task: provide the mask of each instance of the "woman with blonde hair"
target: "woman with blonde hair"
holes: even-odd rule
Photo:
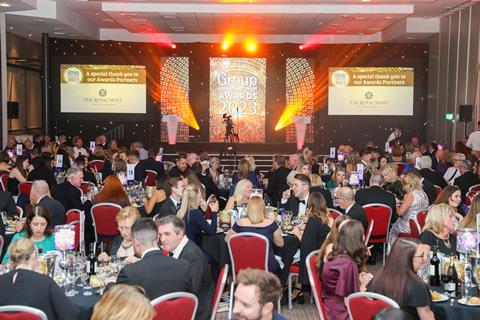
[[[456,255],[456,238],[452,233],[454,230],[455,213],[453,208],[446,204],[438,204],[431,207],[427,216],[425,225],[419,239],[426,253],[430,252],[433,248],[433,246],[438,246],[438,251],[446,255]]]
[[[477,227],[476,215],[480,212],[480,195],[477,195],[471,202],[470,208],[469,209],[466,215],[460,223],[460,228],[471,228],[476,229]]]
[[[321,193],[325,199],[326,200],[326,204],[328,208],[332,208],[334,207],[331,193],[326,189],[324,184],[320,176],[320,175],[314,173],[310,175],[311,184],[310,193],[317,192]]]
[[[225,210],[230,210],[236,207],[241,207],[247,204],[249,200],[251,192],[252,192],[253,186],[250,180],[245,179],[241,179],[237,184],[234,191],[233,195],[229,198],[225,207]]]
[[[300,173],[310,177],[310,176],[312,173],[312,168],[311,164],[305,161],[300,161],[295,168],[296,171]]]
[[[232,180],[233,184],[230,191],[230,195],[232,194],[234,189],[235,189],[236,185],[240,180],[247,179],[252,183],[253,188],[260,188],[261,185],[255,173],[255,164],[252,156],[247,156],[240,160],[237,168],[237,172],[232,175]]]
[[[389,243],[389,247],[391,247],[395,241],[399,233],[410,233],[409,219],[416,219],[416,217],[419,212],[427,209],[429,205],[428,197],[423,190],[421,181],[413,172],[409,172],[401,180],[403,189],[406,193],[403,202],[397,211],[398,219],[392,226],[390,230]]]
[[[125,258],[125,263],[132,263],[138,261],[138,258],[135,257],[131,233],[131,228],[135,222],[141,218],[140,212],[136,207],[129,206],[122,209],[118,212],[116,216],[117,228],[121,234],[114,238],[110,247],[109,254],[103,252],[98,256],[98,260],[102,262],[110,261],[110,256],[116,256],[121,258]]]
[[[35,271],[37,264],[38,252],[32,240],[26,238],[22,238],[15,241],[10,248],[10,264],[13,270],[0,276],[0,306],[9,305],[20,305],[32,307],[42,310],[47,316],[49,320],[72,320],[77,319],[79,312],[76,306],[70,299],[66,297],[62,289],[49,277]]]
[[[100,300],[95,306],[93,311],[92,320],[128,320],[132,319],[139,320],[149,320],[153,319],[155,312],[149,300],[144,296],[146,295],[142,287],[119,284],[114,286],[104,294]]]
[[[279,247],[283,247],[284,241],[280,230],[276,222],[266,217],[266,208],[263,199],[257,196],[253,196],[248,203],[246,217],[238,220],[227,234],[226,240],[235,233],[246,232],[251,232],[260,234],[266,237],[269,241],[269,259],[268,263],[269,271],[274,273],[280,271],[280,267],[278,262],[275,258],[273,250],[273,244]]]
[[[385,180],[385,183],[383,187],[385,190],[393,193],[398,200],[403,200],[405,193],[403,189],[401,181],[399,178],[397,173],[398,169],[397,165],[392,163],[388,163],[379,171],[383,176]]]
[[[210,224],[205,218],[203,211],[199,209],[201,200],[201,193],[199,189],[196,185],[187,185],[183,192],[180,209],[178,210],[177,215],[179,218],[184,220],[185,224],[185,235],[199,246],[200,244],[202,232],[208,235],[215,235],[217,228],[217,213],[219,209],[218,201],[208,203],[212,213]]]

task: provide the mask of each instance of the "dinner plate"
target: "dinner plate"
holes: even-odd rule
[[[217,228],[216,233],[219,234],[223,234],[225,231],[221,228]]]
[[[440,298],[436,300],[434,300],[432,299],[433,302],[441,302],[448,301],[449,299],[449,297],[448,296],[443,294],[439,294],[440,296]]]
[[[461,298],[463,299],[459,299],[458,302],[460,304],[468,306],[476,307],[480,307],[480,304],[475,304],[467,303],[465,298]]]

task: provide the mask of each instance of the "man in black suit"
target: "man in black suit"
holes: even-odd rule
[[[282,197],[280,207],[292,212],[294,216],[304,215],[307,207],[309,192],[311,186],[311,182],[309,177],[303,174],[296,174],[294,178],[292,187],[282,193]],[[294,196],[292,198],[292,191]]]
[[[428,156],[422,156],[419,161],[420,168],[420,172],[423,177],[431,183],[438,186],[442,188],[442,189],[447,186],[446,182],[443,177],[439,172],[433,170],[432,167],[432,158]]]
[[[190,269],[190,278],[193,293],[199,298],[199,304],[195,318],[196,320],[204,320],[209,319],[212,300],[214,292],[212,276],[209,269],[207,260],[202,250],[193,242],[189,240],[185,234],[185,225],[183,220],[174,215],[170,215],[157,220],[158,232],[159,239],[163,248],[170,252],[171,256],[176,259],[185,260],[189,263]]]
[[[6,212],[7,216],[8,216],[12,217],[17,215],[17,211],[14,199],[11,193],[6,191],[0,191],[0,212]],[[1,235],[5,238],[5,227],[3,223],[3,220],[0,216],[0,235]]]
[[[126,266],[120,272],[116,280],[116,284],[138,285],[144,289],[148,298],[152,300],[166,294],[174,292],[192,292],[192,287],[190,279],[190,273],[188,261],[178,260],[168,256],[163,255],[158,246],[158,237],[156,224],[151,219],[143,218],[134,223],[131,229],[132,239],[135,255],[142,260]],[[112,282],[112,278],[106,282]]]
[[[128,162],[129,164],[133,164],[135,166],[134,173],[134,180],[140,182],[144,182],[146,174],[144,164],[140,162],[139,154],[138,151],[134,150],[130,150],[128,153]]]
[[[285,167],[286,161],[285,157],[280,154],[275,154],[273,157],[272,170],[268,177],[268,183],[266,192],[270,198],[275,207],[281,200],[283,191],[288,190],[287,177],[290,172],[289,169]]]
[[[431,205],[435,202],[436,198],[436,193],[434,185],[429,181],[423,177],[418,169],[415,168],[410,171],[411,172],[417,176],[420,180],[422,184],[422,188],[425,193],[426,194],[429,201],[429,205]]]
[[[368,228],[368,220],[364,210],[361,205],[355,202],[354,193],[352,189],[348,187],[342,187],[337,190],[336,195],[337,202],[340,208],[344,211],[346,215],[353,219],[355,219],[361,222],[365,232]]]
[[[166,177],[166,175],[163,163],[159,161],[156,161],[156,153],[154,149],[150,149],[148,152],[148,158],[144,160],[140,160],[145,170],[149,170],[154,171],[157,173],[157,181],[165,181]]]
[[[396,202],[394,194],[390,192],[383,190],[382,187],[385,182],[383,175],[379,174],[373,174],[370,179],[369,183],[370,187],[365,189],[361,189],[356,192],[355,197],[355,201],[358,205],[362,206],[375,203],[384,204],[390,207],[392,211],[391,219],[391,223],[395,222],[398,217],[396,213]]]
[[[464,201],[470,187],[477,184],[480,184],[480,179],[477,175],[473,173],[473,167],[472,163],[468,160],[464,160],[463,162],[462,160],[462,165],[460,169],[461,176],[455,179],[454,185],[458,186],[461,191],[462,197],[462,201]]]
[[[168,179],[167,184],[171,192],[169,198],[164,201],[160,207],[159,212],[159,217],[164,217],[170,215],[175,215],[180,207],[180,204],[185,184],[184,180],[179,177],[172,177]]]
[[[36,180],[33,184],[31,189],[30,198],[30,204],[34,205],[38,204],[47,209],[51,217],[50,223],[52,228],[57,225],[62,225],[66,224],[66,211],[62,204],[58,201],[50,197],[50,191],[47,183],[43,180]]]
[[[179,154],[176,160],[176,166],[174,166],[167,174],[171,177],[178,177],[184,174],[189,168],[187,160],[187,155],[183,153],[182,153],[180,154]]]

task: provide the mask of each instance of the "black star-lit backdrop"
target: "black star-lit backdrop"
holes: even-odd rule
[[[82,135],[87,142],[102,132],[119,137],[122,143],[127,144],[139,140],[152,147],[163,145],[160,141],[161,119],[160,107],[161,87],[160,81],[161,59],[168,56],[187,57],[189,62],[189,102],[200,130],[189,129],[189,145],[179,144],[175,149],[204,149],[215,151],[221,145],[209,143],[209,57],[266,57],[266,103],[265,144],[241,144],[238,149],[250,152],[293,152],[296,143],[287,143],[285,130],[274,131],[286,104],[286,62],[288,58],[308,58],[314,61],[314,81],[313,106],[315,118],[312,143],[306,143],[321,153],[327,153],[330,146],[349,143],[360,149],[367,140],[373,140],[381,149],[392,128],[397,124],[402,125],[405,139],[417,134],[423,142],[426,135],[426,119],[428,60],[428,44],[361,44],[321,45],[311,50],[300,50],[296,44],[260,44],[257,53],[246,53],[242,45],[234,45],[226,52],[221,51],[220,44],[193,43],[177,45],[176,49],[167,48],[161,44],[57,39],[50,39],[50,127],[54,134],[66,133],[70,136]],[[147,70],[147,114],[77,114],[60,112],[60,99],[59,72],[61,64],[122,64],[145,65]],[[328,68],[341,66],[402,67],[413,67],[415,72],[414,93],[414,116],[328,116]]]

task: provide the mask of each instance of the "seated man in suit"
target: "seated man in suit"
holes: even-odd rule
[[[43,180],[36,180],[33,184],[31,189],[30,198],[30,202],[32,206],[37,204],[46,207],[51,217],[50,223],[52,228],[57,225],[62,225],[66,224],[66,211],[62,204],[58,201],[50,197],[50,191],[47,183]]]
[[[180,154],[179,154],[176,160],[176,166],[173,167],[167,174],[171,177],[179,177],[185,174],[188,169],[189,171],[189,168],[187,160],[187,155],[183,153],[182,153]]]
[[[128,162],[129,164],[133,164],[135,166],[134,173],[134,180],[140,182],[144,182],[146,174],[145,173],[145,169],[144,164],[140,162],[139,154],[138,151],[134,150],[130,150],[128,153]]]
[[[385,182],[383,175],[379,174],[373,174],[370,179],[369,183],[370,187],[365,189],[361,189],[357,191],[355,195],[355,199],[356,203],[362,206],[375,203],[384,204],[390,207],[392,211],[391,219],[391,223],[395,222],[398,217],[396,213],[396,202],[394,194],[388,191],[383,190],[382,187]]]
[[[432,167],[432,158],[428,156],[423,156],[419,159],[420,171],[421,175],[427,180],[431,183],[438,186],[442,188],[442,189],[447,186],[447,184],[442,175],[438,172],[433,170]]]
[[[305,214],[306,208],[308,201],[309,191],[311,186],[311,182],[309,177],[303,174],[296,174],[294,178],[292,187],[282,193],[282,197],[280,206],[286,210],[292,211],[294,216],[301,216]],[[291,196],[292,190],[294,197]]]
[[[185,186],[185,181],[180,177],[172,177],[168,179],[167,184],[170,190],[170,194],[169,198],[164,201],[160,207],[159,213],[160,217],[164,217],[170,215],[175,215],[180,207],[180,203],[182,198],[183,191]]]
[[[458,186],[461,191],[462,197],[462,201],[464,201],[470,187],[477,184],[480,184],[480,179],[477,175],[473,173],[473,166],[470,160],[464,160],[463,162],[462,160],[462,165],[460,169],[461,176],[456,179],[455,180],[454,185]]]
[[[165,181],[166,175],[163,163],[159,161],[156,160],[156,152],[153,148],[148,150],[148,155],[147,159],[141,161],[145,169],[145,170],[149,170],[154,171],[157,173],[157,181]]]
[[[355,202],[354,193],[352,189],[348,187],[342,187],[337,190],[336,195],[337,202],[340,208],[344,211],[346,215],[353,219],[355,219],[361,222],[363,227],[366,232],[368,228],[368,222],[367,217],[364,210],[361,205]]]
[[[285,167],[286,161],[285,157],[280,154],[275,154],[273,157],[272,170],[268,177],[268,183],[266,191],[271,200],[273,205],[275,206],[281,201],[282,193],[284,190],[288,188],[287,181],[287,177],[290,171],[289,169]]]
[[[156,224],[151,219],[143,218],[134,223],[131,229],[132,241],[135,255],[142,260],[126,266],[120,272],[116,280],[117,284],[137,285],[143,288],[146,292],[146,296],[152,300],[168,293],[177,292],[192,292],[192,288],[190,278],[190,270],[188,262],[183,260],[178,260],[168,256],[163,255],[158,246],[158,237]],[[106,281],[111,286],[114,279],[111,278]]]
[[[212,278],[205,255],[201,249],[193,242],[189,240],[185,234],[185,225],[183,220],[174,215],[170,215],[157,220],[158,234],[163,249],[169,251],[173,258],[188,261],[190,268],[190,278],[193,293],[199,298],[199,304],[195,318],[199,320],[204,320],[209,319],[210,312],[214,291]]]

